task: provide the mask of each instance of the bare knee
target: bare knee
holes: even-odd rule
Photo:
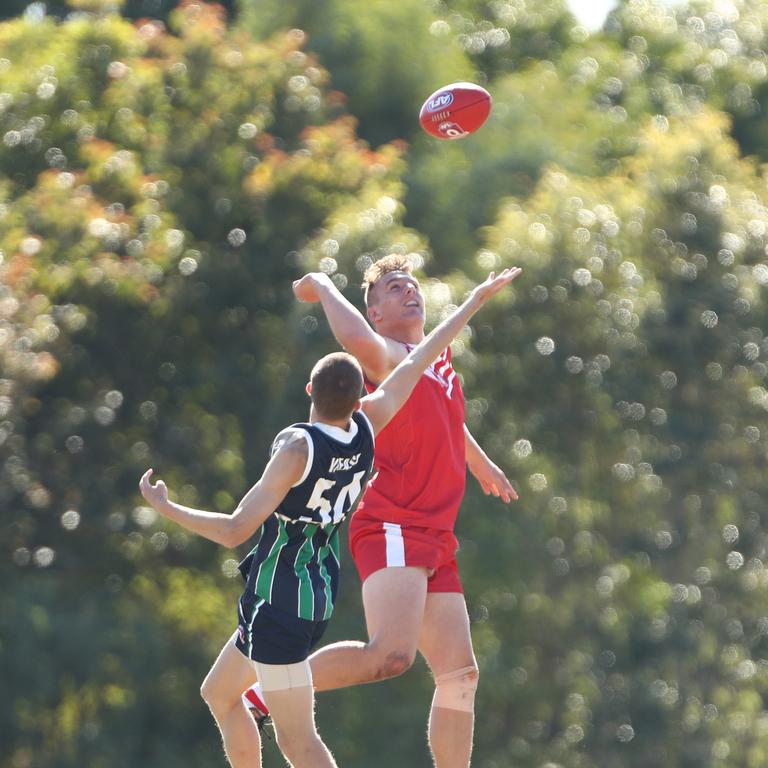
[[[228,709],[232,706],[232,695],[221,687],[213,674],[209,673],[201,684],[200,691],[200,695],[213,713],[222,712]]]
[[[215,677],[211,669],[201,684],[200,690],[200,694],[203,700],[208,704],[215,696],[216,687]]]
[[[213,704],[216,699],[215,692],[215,687],[209,682],[209,678],[207,676],[200,687],[200,695],[204,702],[212,709]]]
[[[380,655],[375,666],[374,679],[381,680],[398,676],[404,673],[413,665],[415,658],[415,653],[401,650],[394,650]]]

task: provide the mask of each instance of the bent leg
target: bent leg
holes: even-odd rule
[[[201,695],[209,707],[222,735],[225,752],[230,764],[233,768],[261,768],[261,742],[257,726],[243,702],[241,693],[256,681],[256,673],[251,663],[235,646],[232,638],[223,648],[201,686]]]
[[[474,694],[478,678],[478,670],[472,647],[469,622],[464,597],[462,593],[429,593],[426,600],[423,630],[419,642],[419,649],[430,667],[435,678],[436,688],[430,713],[428,737],[436,768],[469,768],[472,749],[474,724]]]
[[[271,713],[278,744],[284,756],[293,768],[338,768],[330,752],[317,733],[314,716],[314,695],[309,664],[305,662],[282,666],[258,664],[259,676],[262,680],[264,699]]]
[[[331,644],[314,653],[310,658],[315,691],[324,691],[394,677],[406,671],[414,661],[419,641],[427,596],[427,573],[425,568],[405,567],[388,567],[376,571],[365,580],[362,591],[363,602],[369,638],[368,643],[348,641]]]

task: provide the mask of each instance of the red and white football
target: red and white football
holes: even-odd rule
[[[422,128],[431,135],[440,139],[453,139],[462,138],[473,133],[481,127],[490,113],[492,101],[489,93],[481,86],[466,82],[457,82],[440,88],[428,97],[420,110],[419,119]]]

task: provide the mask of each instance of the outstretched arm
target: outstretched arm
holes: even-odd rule
[[[362,408],[370,420],[376,433],[382,430],[408,398],[423,372],[451,342],[474,314],[494,295],[515,279],[521,272],[520,268],[504,269],[498,276],[491,273],[486,281],[474,289],[467,300],[453,313],[435,328],[386,378],[374,392],[362,399]]]
[[[139,484],[142,495],[160,514],[194,532],[224,546],[232,548],[248,540],[278,506],[290,489],[301,477],[305,468],[308,454],[305,440],[300,436],[292,436],[287,438],[272,457],[259,481],[247,492],[231,515],[190,508],[171,501],[168,497],[168,489],[162,480],[151,483],[153,469],[148,469],[142,477]]]
[[[397,362],[392,360],[389,348],[384,338],[375,332],[363,315],[344,297],[325,273],[317,272],[308,274],[293,283],[294,294],[300,301],[321,303],[331,329],[339,344],[359,361],[365,373],[372,381],[377,382],[384,378]]]
[[[506,503],[518,499],[518,495],[502,470],[490,459],[477,442],[465,425],[464,430],[465,436],[466,458],[468,467],[473,476],[477,479],[486,495],[493,495],[500,498]]]

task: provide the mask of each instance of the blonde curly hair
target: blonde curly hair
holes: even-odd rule
[[[400,271],[411,275],[413,268],[413,263],[411,258],[407,255],[392,253],[379,259],[368,267],[365,272],[363,277],[362,288],[366,306],[369,306],[369,299],[370,291],[374,284],[386,274],[391,272]]]

